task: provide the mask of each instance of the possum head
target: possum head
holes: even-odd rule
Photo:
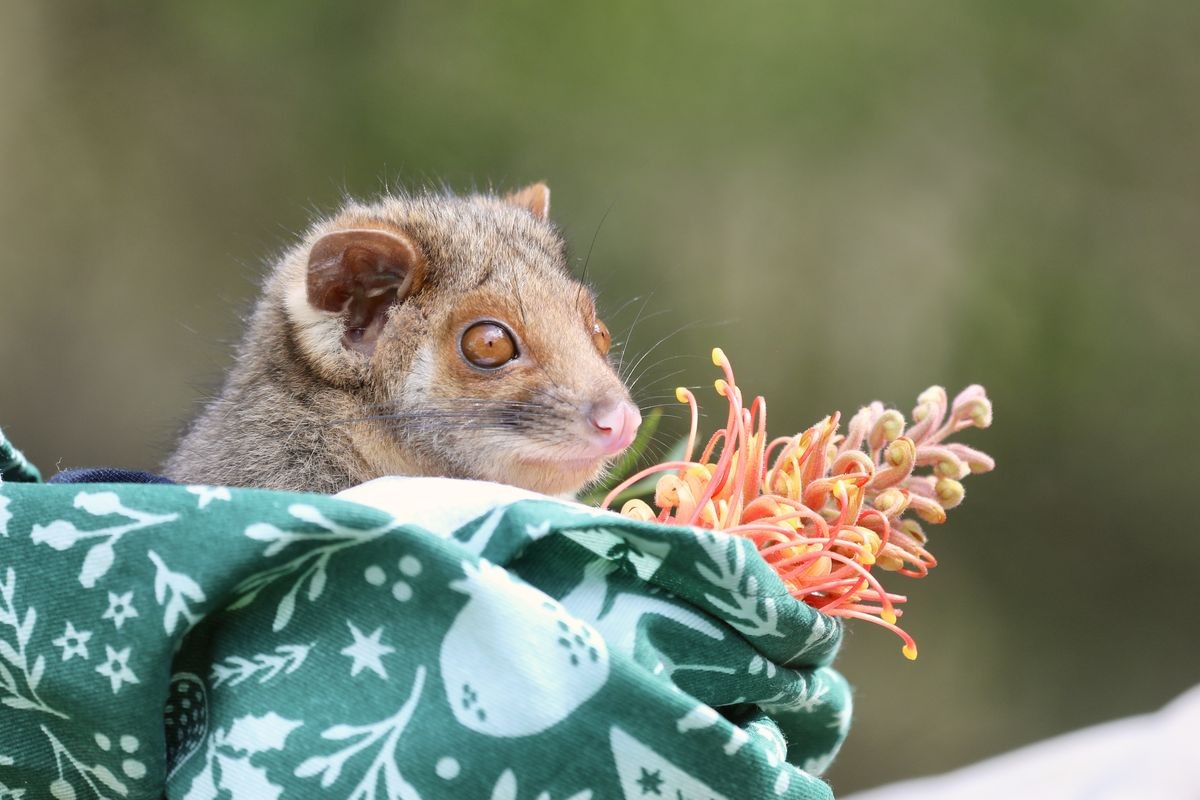
[[[389,197],[370,205],[353,204],[319,225],[285,261],[276,285],[297,355],[314,377],[350,396],[358,418],[346,420],[355,447],[376,474],[440,475],[497,481],[551,494],[573,493],[600,475],[608,463],[631,443],[642,418],[608,359],[610,333],[597,315],[592,292],[568,273],[564,242],[548,218],[549,190],[540,183],[504,197],[436,195]]]

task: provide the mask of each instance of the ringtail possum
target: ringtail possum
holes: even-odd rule
[[[608,463],[632,442],[642,417],[608,357],[612,337],[597,315],[593,293],[569,273],[564,239],[548,218],[550,190],[541,182],[507,195],[423,193],[388,196],[371,203],[352,202],[317,224],[271,268],[222,389],[190,426],[165,465],[164,474],[175,481],[331,493],[380,476],[444,476],[497,481],[552,495],[571,494],[600,476]]]

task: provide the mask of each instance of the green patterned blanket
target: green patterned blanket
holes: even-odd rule
[[[794,601],[745,539],[643,523],[494,485],[433,479],[383,479],[351,491],[351,499],[216,487],[115,484],[57,485],[5,482],[0,493],[0,798],[161,798],[259,800],[318,797],[526,800],[828,798],[830,788],[818,778],[847,735],[851,695],[842,677],[828,666],[840,641],[841,625]]]

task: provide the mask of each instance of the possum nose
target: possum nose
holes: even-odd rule
[[[589,415],[589,421],[598,437],[600,446],[605,455],[615,454],[623,450],[631,444],[641,423],[641,414],[635,405],[624,400],[614,403],[595,405]]]

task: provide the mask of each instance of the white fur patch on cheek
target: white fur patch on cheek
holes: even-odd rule
[[[435,385],[436,363],[433,344],[427,341],[420,346],[414,355],[409,372],[405,377],[401,395],[404,406],[411,408],[419,408],[428,402],[430,395],[430,389]]]
[[[342,344],[343,324],[340,316],[321,311],[312,307],[307,300],[307,288],[304,282],[300,281],[289,287],[284,299],[285,311],[295,330],[299,343],[305,354],[315,361],[341,358],[344,349]]]

